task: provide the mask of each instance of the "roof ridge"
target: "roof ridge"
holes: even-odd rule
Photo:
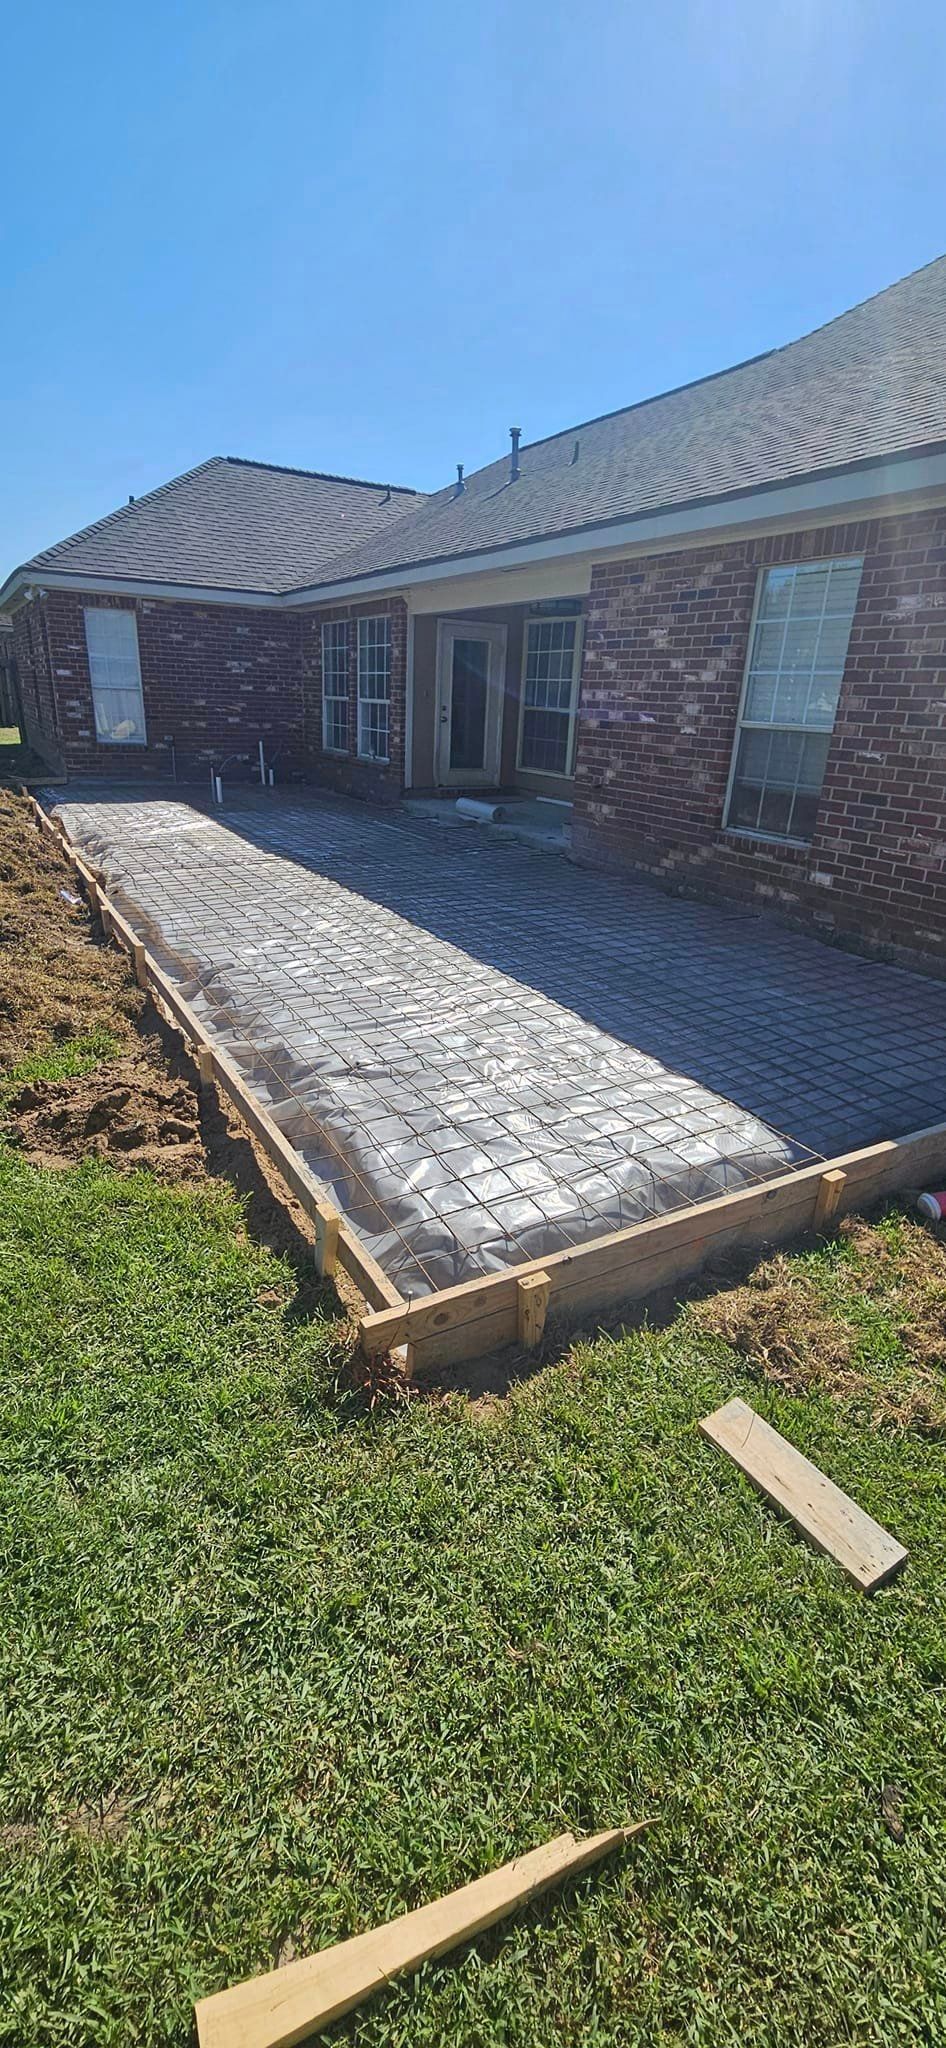
[[[618,418],[682,393],[722,379],[754,365],[784,354],[801,343],[824,331],[946,260],[946,256],[942,253],[882,288],[787,342],[780,343],[720,369],[649,395],[628,405],[614,408],[523,444],[522,452],[539,447],[605,421]],[[500,455],[493,461],[500,462],[506,458]]]
[[[230,455],[220,459],[232,465],[249,467],[280,473],[307,477],[317,480],[335,482],[373,490],[385,490],[415,497],[424,497],[429,495],[412,486],[404,486],[386,482],[378,482],[334,473],[314,471],[294,465],[281,464]]]
[[[216,456],[206,459],[202,462],[118,507],[31,557],[20,566],[25,569],[44,565],[59,550],[76,541],[83,540],[99,532],[114,521],[136,510],[140,505],[145,504],[163,495],[184,482],[228,458]]]

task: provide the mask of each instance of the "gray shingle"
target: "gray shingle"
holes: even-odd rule
[[[460,497],[451,486],[431,496],[218,457],[39,556],[25,566],[259,592],[284,592],[457,558],[705,501],[946,442],[946,256],[792,344],[698,382],[523,447],[519,480],[509,483],[509,453],[469,477]]]
[[[331,580],[436,561],[680,506],[946,441],[946,258],[941,258],[794,343],[714,376],[522,448],[520,479],[509,483],[509,454],[468,478],[461,497],[449,487],[406,512],[394,529],[338,555],[332,565]]]
[[[43,568],[256,592],[276,592],[323,573],[333,556],[399,520],[419,496],[412,491],[218,456],[33,558],[25,567],[39,573]]]

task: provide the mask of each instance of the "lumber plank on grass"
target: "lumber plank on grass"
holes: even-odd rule
[[[661,1288],[692,1278],[709,1262],[732,1249],[749,1250],[786,1241],[812,1228],[825,1173],[843,1173],[844,1181],[831,1182],[835,1215],[906,1187],[923,1186],[928,1176],[946,1169],[946,1123],[865,1148],[589,1241],[571,1250],[548,1255],[421,1298],[398,1309],[374,1311],[361,1321],[361,1346],[368,1356],[377,1356],[393,1346],[408,1343],[415,1368],[476,1358],[518,1338],[518,1282],[531,1274],[546,1273],[550,1281],[550,1307],[565,1318],[644,1299]]]
[[[728,1455],[762,1493],[790,1517],[818,1549],[834,1558],[857,1586],[867,1593],[889,1580],[905,1563],[908,1551],[740,1398],[735,1398],[699,1422],[700,1433]]]
[[[287,2048],[324,2029],[398,1975],[414,1972],[427,1962],[485,1930],[556,1883],[589,1867],[650,1823],[644,1821],[630,1827],[613,1829],[578,1842],[569,1832],[440,1899],[311,1956],[196,2002],[195,2011],[200,2048]]]

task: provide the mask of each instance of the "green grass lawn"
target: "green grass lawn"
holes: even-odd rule
[[[624,1855],[366,2007],[332,2035],[365,2048],[522,2048],[753,2044],[931,2043],[946,2039],[944,1752],[946,1473],[939,1435],[873,1418],[870,1386],[912,1379],[895,1309],[871,1299],[853,1247],[804,1254],[804,1280],[830,1314],[855,1320],[861,1387],[847,1399],[772,1391],[689,1309],[669,1328],[587,1346],[498,1404],[421,1401],[369,1410],[344,1388],[345,1326],[331,1300],[313,1319],[295,1307],[291,1270],[246,1241],[236,1201],[214,1184],[184,1192],[92,1165],[41,1172],[0,1151],[0,1521],[3,1579],[0,1865],[0,2041],[53,2048],[189,2042],[192,1998],[436,1896],[567,1827],[582,1831],[656,1812],[660,1823]],[[803,1544],[695,1432],[696,1417],[739,1391],[911,1547],[906,1573],[870,1601]],[[893,1840],[880,1809],[888,1785],[904,1836]],[[882,1225],[894,1269],[901,1222]]]

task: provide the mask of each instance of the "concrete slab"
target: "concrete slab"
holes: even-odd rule
[[[430,821],[313,793],[234,791],[222,812],[167,792],[88,784],[53,793],[71,835],[103,867],[110,891],[405,1294],[417,1295],[783,1171],[792,1163],[901,1134],[946,1117],[946,986],[855,958],[725,909],[671,900],[649,886],[589,872],[476,831],[446,832]]]

